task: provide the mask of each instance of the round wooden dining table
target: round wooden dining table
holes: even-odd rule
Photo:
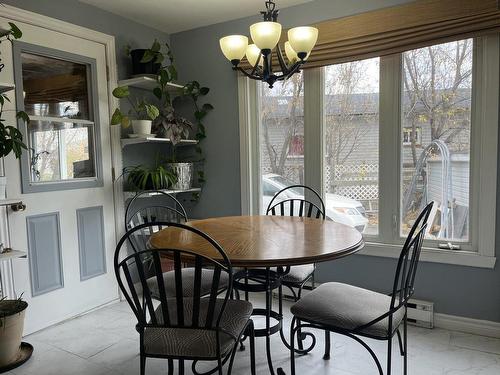
[[[316,263],[337,259],[358,252],[364,245],[363,239],[359,231],[346,225],[324,220],[304,217],[276,216],[234,216],[232,217],[222,217],[191,221],[186,224],[204,232],[220,244],[234,267],[265,267],[288,266]],[[183,250],[194,250],[198,253],[211,257],[218,257],[209,244],[198,236],[175,228],[167,228],[152,235],[149,242],[153,248],[175,248]]]
[[[338,259],[357,252],[365,246],[361,233],[352,227],[326,220],[304,217],[276,216],[233,216],[191,221],[186,224],[204,232],[220,244],[234,267],[242,268],[246,271],[239,271],[237,275],[254,268],[258,268],[266,296],[266,309],[256,308],[253,315],[266,316],[266,328],[256,329],[256,337],[265,336],[267,357],[270,373],[275,374],[271,357],[270,336],[279,331],[283,342],[289,348],[282,330],[282,301],[279,297],[279,312],[273,311],[272,304],[272,292],[280,282],[279,278],[285,275],[290,266],[318,263]],[[189,250],[214,259],[220,258],[220,254],[216,253],[213,246],[199,236],[175,227],[170,227],[159,231],[151,236],[149,243],[154,248]],[[235,290],[237,284],[244,289],[244,285],[235,281]],[[278,321],[275,325],[271,325],[270,319]],[[271,282],[269,276],[272,272],[275,276]],[[312,350],[315,341],[306,351]],[[255,292],[255,285],[248,289]],[[268,274],[266,283],[265,273],[267,269]]]

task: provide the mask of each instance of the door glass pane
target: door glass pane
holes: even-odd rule
[[[32,116],[65,117],[83,119],[90,119],[89,114],[89,100],[87,76],[87,65],[29,53],[21,53],[22,64],[23,84],[25,111]]]
[[[426,202],[435,201],[437,210],[432,215],[428,238],[467,241],[469,237],[469,181],[473,49],[473,39],[467,39],[410,51],[404,53],[402,127],[401,150],[402,156],[401,235],[405,236]]]
[[[287,186],[304,183],[304,125],[303,108],[304,102],[302,73],[294,75],[286,81],[276,82],[271,90],[266,83],[259,83],[260,96],[260,143],[261,177],[262,183],[261,212],[265,214],[268,205],[275,193]],[[296,197],[303,195],[301,191],[293,192],[289,192]]]
[[[32,149],[31,166],[32,175],[31,177],[33,182],[43,182],[93,177],[95,174],[94,164],[90,161],[94,159],[93,155],[93,146],[92,142],[93,136],[93,126],[84,125],[80,125],[72,123],[58,123],[32,120],[28,127],[30,131],[29,145]],[[91,143],[92,147],[88,147]]]
[[[42,183],[96,177],[96,169],[94,147],[94,124],[91,112],[89,86],[89,65],[23,52],[21,54],[24,102],[25,109],[32,119],[27,126],[28,136],[28,145],[30,149],[30,183]]]
[[[323,173],[325,186],[325,201],[327,214],[332,220],[352,226],[365,234],[374,235],[378,234],[378,177],[379,155],[379,58],[370,59],[329,66],[325,68],[325,89],[324,98],[325,122],[324,129],[325,151],[325,160]]]

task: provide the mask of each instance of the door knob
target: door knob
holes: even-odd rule
[[[21,202],[13,204],[10,206],[12,211],[17,212],[21,212],[25,210],[26,209],[26,205]]]

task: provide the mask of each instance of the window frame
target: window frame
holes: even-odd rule
[[[92,120],[72,119],[55,119],[52,121],[65,122],[69,122],[92,125],[93,138],[89,140],[89,150],[92,149],[94,153],[95,177],[60,180],[56,181],[37,182],[31,181],[30,153],[22,153],[20,161],[21,167],[21,180],[22,194],[31,193],[100,187],[104,186],[102,166],[102,153],[101,149],[99,109],[96,95],[97,91],[97,65],[96,60],[88,57],[59,50],[19,41],[13,41],[13,60],[14,76],[16,87],[15,91],[17,107],[18,110],[24,110],[22,66],[21,53],[29,53],[59,59],[85,65],[87,68],[89,104],[89,113]],[[18,127],[23,136],[23,140],[28,140],[29,135],[27,125],[24,121],[18,119]],[[39,119],[49,119],[51,116],[45,116]],[[36,116],[30,116],[33,118],[39,118]]]
[[[495,253],[498,129],[499,124],[500,38],[498,33],[474,39],[473,62],[473,77],[471,121],[470,215],[470,236],[468,245],[461,242],[461,250],[450,250],[438,248],[437,243],[442,241],[425,240],[421,257],[423,261],[487,268],[494,268],[496,261]],[[400,183],[402,140],[401,94],[402,90],[402,54],[380,57],[379,146],[379,230],[377,236],[365,236],[366,246],[358,254],[394,258],[398,258],[404,239],[400,235]],[[259,214],[260,194],[259,125],[259,115],[257,82],[240,75],[238,82],[240,121],[241,200],[242,214]],[[305,183],[321,192],[323,196],[324,142],[323,132],[324,120],[323,102],[324,84],[324,68],[315,68],[304,70],[304,175]]]

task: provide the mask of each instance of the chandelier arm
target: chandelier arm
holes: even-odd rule
[[[250,73],[245,70],[242,68],[238,66],[239,67],[234,67],[233,69],[241,72],[246,76],[249,78],[256,80],[262,80],[262,76],[256,75],[253,71]]]
[[[278,43],[277,47],[277,51],[278,61],[280,65],[281,70],[283,74],[288,74],[289,70],[290,71],[287,65],[284,60],[282,52],[280,47]]]
[[[277,80],[282,80],[287,79],[299,71],[301,65],[303,65],[303,62],[302,61],[296,62],[288,71],[288,72],[281,74],[283,75],[277,76]]]

